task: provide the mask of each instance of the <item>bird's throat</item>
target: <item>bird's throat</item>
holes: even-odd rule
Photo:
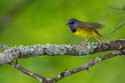
[[[77,32],[76,31],[76,29],[74,28],[70,28],[73,33]]]

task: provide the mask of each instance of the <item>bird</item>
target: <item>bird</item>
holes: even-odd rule
[[[76,35],[84,38],[85,40],[80,44],[84,45],[88,44],[88,41],[89,37],[94,37],[100,42],[98,43],[105,44],[103,43],[108,44],[110,43],[110,42],[101,36],[97,30],[98,29],[102,28],[103,26],[104,25],[92,22],[83,22],[78,20],[74,18],[71,18],[71,20],[70,18],[68,22],[69,23],[65,24],[69,26],[71,31]]]

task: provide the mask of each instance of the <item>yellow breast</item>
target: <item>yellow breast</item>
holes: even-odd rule
[[[78,36],[80,36],[84,38],[89,38],[90,36],[94,36],[93,33],[94,35],[94,31],[92,30],[87,29],[83,29],[77,28],[76,32],[74,34]]]

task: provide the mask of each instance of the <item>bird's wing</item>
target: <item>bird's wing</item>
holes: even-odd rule
[[[87,22],[81,22],[78,26],[79,28],[88,29],[92,29],[93,30],[102,28],[103,25],[97,23]]]

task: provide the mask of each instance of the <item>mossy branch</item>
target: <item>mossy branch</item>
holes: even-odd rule
[[[120,40],[111,41],[110,44],[105,44],[93,43],[89,43],[89,44],[85,46],[73,45],[60,45],[52,44],[40,45],[40,44],[29,46],[25,46],[21,45],[17,47],[16,46],[12,47],[9,47],[5,45],[1,44],[0,47],[0,48],[4,50],[2,51],[4,52],[0,53],[0,65],[2,65],[9,62],[13,61],[14,59],[21,58],[26,58],[36,56],[46,56],[44,55],[53,56],[58,56],[56,55],[60,56],[64,55],[69,56],[84,56],[88,54],[92,54],[94,53],[103,51],[116,50],[124,49],[125,47],[125,40],[122,39]]]

